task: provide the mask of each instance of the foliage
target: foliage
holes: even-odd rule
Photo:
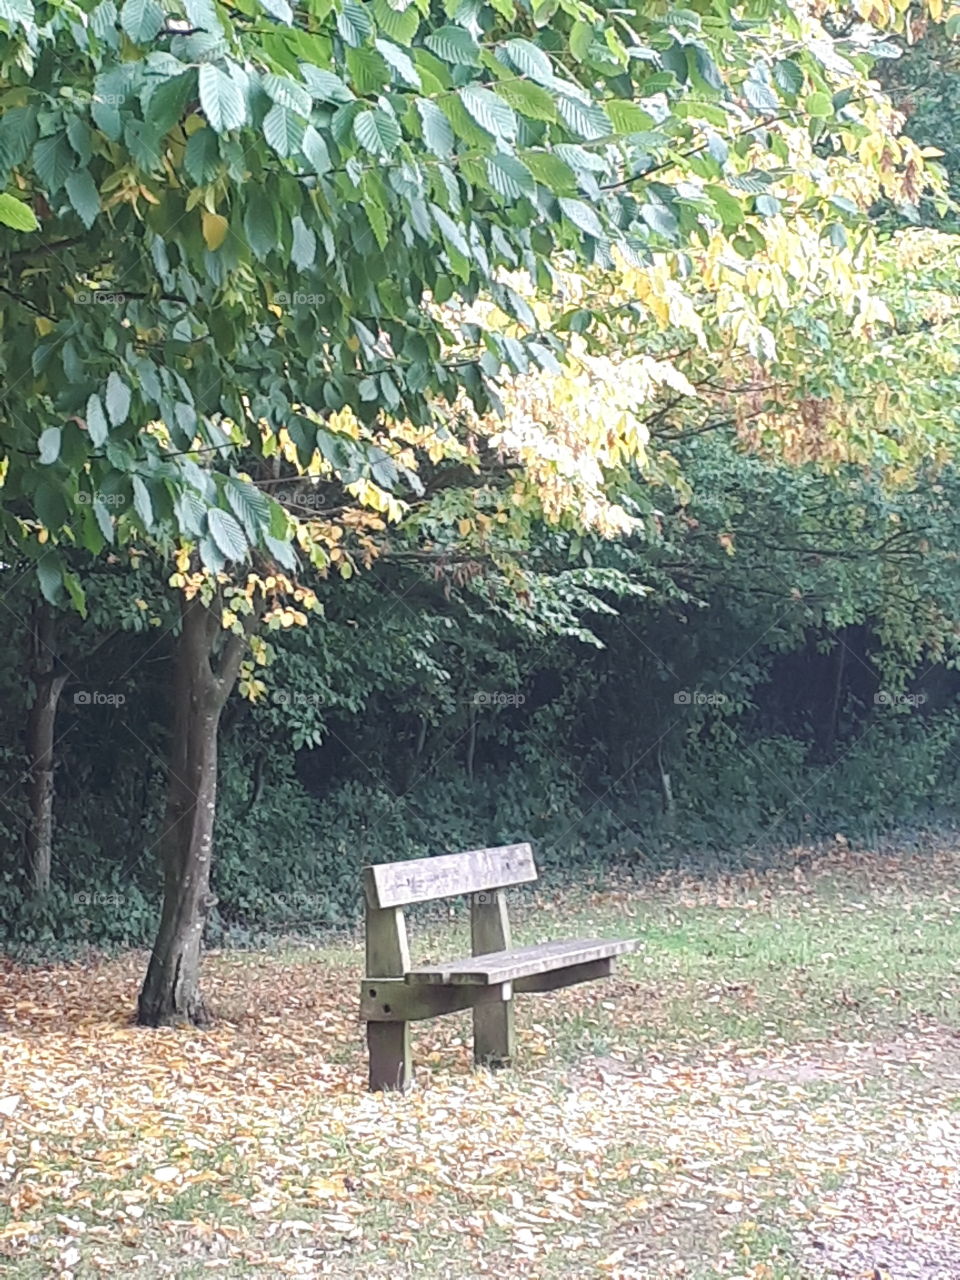
[[[661,490],[662,509],[646,535],[615,543],[544,532],[526,569],[538,598],[525,610],[505,579],[426,577],[417,563],[387,558],[348,583],[316,582],[325,625],[280,632],[256,703],[237,693],[223,720],[214,910],[208,925],[209,940],[243,942],[268,934],[340,926],[356,916],[358,869],[363,863],[527,838],[535,841],[543,866],[566,879],[616,867],[719,867],[769,859],[780,845],[818,833],[864,832],[951,815],[956,794],[957,474],[951,467],[891,489],[883,473],[785,462],[746,451],[729,427],[669,442],[686,481],[683,495]],[[17,708],[30,694],[16,679],[23,638],[13,637],[0,668],[6,706],[2,816],[10,831],[3,864],[5,945],[44,951],[59,942],[146,942],[157,879],[152,850],[159,831],[171,640],[162,627],[109,635],[91,655],[68,630],[63,648],[74,671],[62,708],[54,878],[61,891],[41,913],[26,903],[15,857],[19,833]],[[77,689],[126,696],[122,705],[75,703]],[[111,611],[121,606],[90,577],[87,593]],[[663,775],[669,775],[675,812],[666,810]]]
[[[656,264],[658,250],[742,240],[750,254],[782,240],[781,211],[795,213],[815,240],[854,207],[840,189],[918,190],[923,181],[917,148],[893,139],[898,121],[867,79],[873,35],[835,38],[787,5],[761,5],[743,21],[725,4],[707,22],[694,9],[645,15],[598,11],[578,0],[529,11],[510,3],[448,15],[415,6],[245,5],[124,3],[57,11],[40,24],[27,0],[5,17],[3,178],[43,227],[37,244],[10,228],[0,249],[9,309],[0,339],[4,367],[19,370],[4,399],[3,535],[36,561],[45,596],[82,606],[82,583],[52,548],[76,542],[97,556],[114,543],[149,541],[163,551],[180,550],[176,583],[193,591],[255,550],[292,573],[297,545],[320,570],[335,564],[345,574],[374,552],[370,537],[424,491],[417,467],[449,460],[479,472],[502,451],[524,463],[537,511],[590,523],[603,519],[593,476],[579,502],[576,476],[551,447],[549,421],[531,438],[437,427],[438,407],[471,401],[482,422],[502,375],[555,370],[565,342],[555,327],[544,331],[508,273],[523,271],[539,295],[555,290],[554,262]],[[443,304],[485,296],[519,327],[518,334],[478,326]],[[241,573],[226,627],[251,610],[256,583]],[[664,307],[685,262],[677,257],[658,286],[647,302]],[[628,422],[611,455],[630,459],[642,443]],[[283,573],[261,574],[266,594],[295,590]],[[282,505],[275,486],[303,476]],[[276,605],[267,622],[287,626],[290,612]],[[813,137],[836,159],[821,161]],[[588,432],[578,452],[601,440]]]

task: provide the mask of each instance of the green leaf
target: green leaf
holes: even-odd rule
[[[39,228],[38,220],[30,207],[11,195],[4,193],[0,195],[0,223],[15,230],[25,232],[34,231]]]
[[[58,557],[54,553],[47,552],[38,561],[36,567],[37,577],[42,595],[50,604],[57,605],[61,597],[62,583],[62,567]]]
[[[184,154],[184,167],[189,177],[198,185],[210,183],[219,171],[221,161],[217,135],[211,127],[203,126],[189,137]]]
[[[241,523],[251,543],[257,543],[269,528],[271,519],[271,505],[269,499],[251,483],[234,476],[227,476],[224,488],[227,499],[232,509]]]
[[[294,20],[294,16],[292,8],[287,0],[260,0],[260,2],[268,14],[280,21],[288,25],[293,25]]]
[[[586,101],[561,94],[556,99],[557,110],[561,118],[571,131],[588,140],[596,140],[610,135],[613,131],[611,123],[604,109],[599,103]]]
[[[756,197],[755,206],[757,212],[764,216],[774,216],[780,212],[781,204],[777,198],[769,194],[765,193]]]
[[[416,104],[421,123],[424,141],[429,151],[436,156],[444,158],[450,155],[454,149],[455,137],[452,128],[444,113],[429,99],[418,98]]]
[[[114,370],[108,377],[105,398],[106,407],[110,422],[114,426],[120,426],[126,420],[129,413],[131,401],[131,390]]]
[[[653,128],[655,124],[653,117],[637,104],[614,99],[607,103],[607,112],[616,132],[620,134],[629,134],[645,132]]]
[[[95,393],[88,398],[86,412],[86,426],[91,441],[95,447],[101,447],[105,442],[109,433],[109,424],[100,399]]]
[[[487,159],[487,173],[490,184],[494,191],[508,199],[518,199],[522,197],[536,195],[536,183],[532,174],[525,164],[514,156],[499,153]]]
[[[56,193],[63,187],[66,180],[76,167],[75,155],[67,139],[65,131],[40,139],[33,148],[33,163],[35,171],[45,189],[51,193]]]
[[[62,430],[58,427],[51,427],[44,430],[39,437],[38,442],[39,459],[42,464],[49,465],[57,461],[60,455],[62,436]]]
[[[347,45],[354,48],[360,47],[373,30],[373,23],[364,6],[356,0],[347,0],[337,17],[336,22],[337,28]]]
[[[744,95],[749,104],[758,110],[769,113],[777,111],[780,105],[779,100],[765,80],[750,75],[743,83],[742,87]]]
[[[212,0],[183,0],[184,8],[187,17],[193,27],[210,32],[220,33],[222,29]]]
[[[640,212],[644,220],[651,229],[668,238],[674,238],[678,230],[677,219],[670,209],[663,205],[651,203],[643,204]]]
[[[551,122],[557,120],[557,112],[553,97],[545,88],[525,80],[510,80],[496,83],[493,87],[496,93],[518,112],[530,119]]]
[[[115,539],[115,525],[113,516],[102,499],[98,495],[94,495],[92,505],[95,518],[103,538],[112,545]]]
[[[154,173],[162,167],[163,145],[161,138],[154,127],[146,121],[132,119],[125,122],[124,137],[128,150],[138,167],[149,173]]]
[[[524,159],[537,181],[543,185],[553,194],[572,193],[577,189],[576,177],[570,167],[557,155],[547,152],[525,152]]]
[[[37,135],[36,108],[14,107],[4,109],[0,117],[0,166],[7,171],[20,164],[26,157]]]
[[[725,229],[738,228],[743,222],[743,209],[739,201],[724,188],[715,184],[710,184],[705,187],[705,193],[711,197],[719,217]]]
[[[410,45],[420,25],[420,17],[416,5],[412,3],[398,10],[385,0],[374,0],[373,13],[378,29],[394,40],[406,46]]]
[[[313,98],[320,102],[348,103],[354,100],[355,96],[341,78],[332,72],[307,64],[301,64],[302,75]]]
[[[298,269],[305,270],[314,264],[316,253],[317,242],[315,233],[307,227],[300,215],[296,215],[292,221],[293,238],[291,252],[291,259]]]
[[[401,140],[401,131],[395,119],[382,110],[377,109],[364,111],[358,115],[354,123],[354,132],[358,142],[373,154],[387,157],[395,151]]]
[[[424,42],[427,48],[444,61],[456,65],[465,65],[476,66],[480,65],[480,47],[471,34],[462,27],[454,26],[445,26],[428,35]]]
[[[604,229],[594,209],[581,200],[560,197],[559,206],[566,217],[576,226],[587,234],[601,239],[604,235]]]
[[[165,23],[165,17],[163,9],[157,0],[125,0],[120,12],[120,21],[122,29],[135,44],[147,44],[155,38]]]
[[[835,207],[848,214],[855,216],[860,213],[860,209],[854,201],[847,197],[840,195],[834,195],[829,198],[829,203]]]
[[[263,123],[264,136],[269,146],[280,156],[287,157],[300,151],[305,133],[305,124],[291,110],[275,102],[268,112]]]
[[[97,189],[88,169],[78,169],[76,173],[72,173],[67,180],[67,194],[83,225],[89,230],[95,222],[100,211],[100,193]]]
[[[793,60],[785,59],[774,63],[773,77],[778,86],[786,93],[792,96],[796,96],[801,92],[804,82],[804,75],[802,70]]]
[[[7,22],[12,30],[19,25],[26,29],[33,26],[34,20],[34,7],[28,0],[0,0],[0,18]]]
[[[176,518],[181,528],[194,537],[203,534],[207,509],[207,505],[193,489],[185,488],[179,493],[174,505]]]
[[[332,165],[328,149],[322,137],[313,126],[308,126],[305,131],[301,148],[302,154],[313,172],[317,174],[323,174],[329,171]]]
[[[149,532],[153,529],[154,518],[153,507],[149,492],[145,483],[139,475],[133,475],[132,482],[134,507],[140,519],[145,532]]]
[[[375,42],[375,47],[381,56],[394,71],[402,82],[413,88],[418,89],[422,87],[421,78],[411,58],[405,51],[389,41],[378,38]]]
[[[509,60],[520,73],[548,87],[555,87],[556,77],[550,60],[546,53],[530,41],[518,38],[507,41],[505,47]]]
[[[80,615],[86,618],[87,612],[85,593],[79,579],[75,573],[66,570],[63,575],[63,581],[72,604]]]
[[[831,116],[833,112],[833,105],[831,96],[825,92],[817,91],[807,96],[805,103],[808,114],[815,118],[826,118]]]
[[[233,515],[218,508],[210,508],[207,516],[210,535],[225,559],[239,561],[246,557],[248,545],[243,529]]]
[[[278,243],[279,237],[276,204],[271,194],[261,189],[255,189],[250,193],[243,220],[244,231],[248,242],[255,256],[262,261]]]
[[[271,536],[264,536],[264,544],[281,566],[293,570],[297,564],[296,552],[290,542],[281,540]]]
[[[218,134],[241,127],[246,121],[246,107],[239,85],[221,69],[205,62],[200,68],[198,77],[200,102],[210,127]]]
[[[511,141],[516,137],[517,121],[515,113],[509,105],[489,90],[476,85],[468,85],[459,91],[460,101],[470,116],[483,130],[499,140]]]
[[[287,77],[274,74],[267,74],[262,77],[262,87],[273,102],[296,112],[302,116],[309,116],[312,106],[312,97],[308,88]]]
[[[146,120],[154,130],[161,137],[183,118],[188,102],[197,96],[197,78],[195,70],[191,69],[162,82],[153,90],[145,107]]]
[[[441,232],[451,247],[455,249],[465,259],[470,259],[470,250],[461,227],[443,210],[435,205],[430,205],[431,211]]]
[[[201,560],[205,568],[215,573],[223,572],[226,564],[226,560],[212,537],[208,535],[199,540],[198,548]]]
[[[347,49],[345,55],[346,63],[354,89],[359,96],[368,97],[378,95],[389,84],[391,77],[389,68],[385,60],[375,49],[365,46],[358,49]]]
[[[575,59],[580,62],[584,61],[595,38],[594,28],[591,23],[579,18],[572,26],[569,39],[570,51]]]

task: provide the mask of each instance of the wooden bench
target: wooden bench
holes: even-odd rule
[[[469,1008],[473,1010],[474,1056],[476,1063],[499,1067],[512,1061],[515,1051],[513,996],[516,992],[542,992],[611,975],[614,957],[635,950],[636,940],[576,939],[512,948],[504,888],[537,880],[531,845],[521,844],[364,868],[366,907],[366,974],[361,987],[361,1017],[367,1024],[370,1089],[405,1089],[411,1083],[410,1022]],[[472,955],[425,967],[411,965],[404,910],[410,904],[470,894]]]

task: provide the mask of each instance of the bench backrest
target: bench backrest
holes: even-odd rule
[[[364,883],[368,906],[377,909],[394,907],[532,882],[538,879],[531,846],[524,843],[447,855],[364,867]]]

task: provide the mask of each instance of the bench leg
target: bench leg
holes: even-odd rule
[[[515,1055],[514,1005],[511,998],[501,1002],[478,1005],[473,1008],[474,1046],[474,1060],[477,1065],[487,1066],[493,1069],[510,1065]]]
[[[367,1022],[367,1038],[369,1054],[369,1087],[371,1091],[396,1090],[406,1090],[412,1082],[410,1036],[409,1022]]]

